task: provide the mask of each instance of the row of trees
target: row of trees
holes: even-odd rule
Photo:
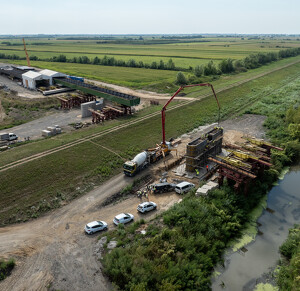
[[[194,75],[199,78],[203,76],[216,75],[244,72],[249,69],[253,69],[280,59],[285,58],[296,56],[300,54],[300,48],[293,48],[291,49],[281,50],[278,52],[273,52],[252,54],[248,56],[241,60],[233,60],[229,58],[228,59],[224,59],[216,66],[212,60],[205,65],[197,66],[193,69]],[[182,72],[178,72],[176,80],[176,83],[180,85],[186,85],[189,81]]]
[[[118,60],[113,57],[104,56],[103,58],[96,57],[91,59],[86,56],[75,57],[68,59],[65,55],[61,54],[62,55],[55,56],[51,58],[39,58],[34,55],[30,56],[30,60],[37,61],[59,62],[66,63],[73,63],[88,64],[110,66],[132,67],[139,68],[155,69],[164,70],[187,70],[185,69],[176,67],[174,62],[171,58],[165,63],[162,59],[158,62],[155,61],[150,64],[146,63],[142,61],[137,61],[134,59],[130,59],[127,61],[122,60]],[[3,53],[0,53],[0,59],[24,60],[27,59],[14,54],[12,55],[7,55]]]
[[[73,63],[88,64],[110,66],[132,67],[137,68],[158,69],[163,70],[188,71],[193,72],[196,77],[226,74],[237,72],[237,73],[246,71],[249,69],[253,69],[277,60],[280,59],[296,56],[300,54],[300,48],[290,48],[292,49],[281,50],[278,52],[273,52],[252,54],[241,60],[224,59],[216,66],[212,60],[205,65],[190,67],[188,69],[177,67],[171,58],[166,63],[162,59],[158,62],[155,61],[150,64],[134,60],[136,59],[129,59],[128,61],[117,59],[113,57],[104,56],[103,58],[96,57],[92,58],[85,56],[74,57],[69,59],[63,54],[51,58],[43,59],[36,56],[30,56],[30,59],[36,61],[64,62]],[[0,52],[0,59],[22,60],[26,57],[20,57],[14,54],[12,55],[7,55]],[[179,72],[175,83],[183,85],[187,83],[187,79]]]

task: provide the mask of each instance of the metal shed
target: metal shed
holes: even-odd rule
[[[62,73],[46,69],[43,70],[39,72],[43,77],[43,79],[48,80],[49,80],[49,84],[52,85],[53,85],[53,78],[66,77],[67,75]]]
[[[29,71],[23,74],[22,75],[23,84],[25,88],[34,89],[36,89],[36,81],[42,80],[43,78],[42,74],[41,74],[37,72]]]

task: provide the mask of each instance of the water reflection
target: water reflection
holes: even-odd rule
[[[222,273],[218,278],[213,281],[212,288],[213,291],[224,290],[236,291],[245,290],[253,290],[258,283],[264,281],[265,274],[271,271],[276,265],[280,257],[278,250],[280,246],[287,237],[288,233],[288,229],[292,227],[295,223],[299,223],[300,215],[300,166],[293,168],[269,193],[267,202],[268,210],[264,210],[263,214],[258,220],[258,228],[259,234],[253,242],[245,246],[245,253],[241,250],[234,253],[230,253],[225,256],[225,268],[218,268],[218,271]]]

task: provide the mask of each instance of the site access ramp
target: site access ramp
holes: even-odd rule
[[[54,78],[54,83],[63,85],[67,87],[71,88],[90,94],[115,102],[122,105],[129,106],[135,106],[139,104],[140,104],[140,99],[139,97],[126,94],[122,93],[112,90],[97,86],[86,83],[81,81],[75,80],[68,78]]]

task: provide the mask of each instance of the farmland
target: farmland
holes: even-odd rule
[[[216,66],[224,59],[240,60],[252,54],[257,53],[279,52],[280,50],[299,47],[300,43],[299,39],[295,37],[286,38],[280,37],[275,38],[269,37],[253,39],[249,37],[213,37],[209,36],[197,39],[172,40],[149,36],[140,41],[139,38],[128,40],[120,38],[105,40],[100,39],[96,40],[80,38],[76,39],[58,38],[30,38],[26,39],[28,53],[32,59],[44,60],[42,61],[32,61],[32,65],[43,68],[48,68],[99,80],[140,89],[169,92],[168,88],[174,82],[177,72],[173,70],[160,70],[148,68],[130,68],[72,63],[57,63],[49,62],[50,59],[63,54],[67,59],[67,61],[84,56],[88,58],[90,62],[96,57],[101,58],[105,56],[120,61],[128,62],[132,59],[137,63],[142,62],[150,67],[154,63],[159,64],[161,60],[166,64],[171,58],[177,69],[187,70],[189,74],[193,75],[193,69],[197,66],[206,65],[211,59]],[[24,59],[25,56],[21,39],[0,39],[0,54],[11,55]],[[21,59],[16,63],[26,64]]]
[[[102,146],[109,148],[125,158],[132,157],[135,153],[156,143],[160,140],[160,116],[155,116],[144,122],[132,125],[120,131],[113,132],[103,138],[94,138],[93,143],[85,142],[36,160],[5,171],[0,173],[2,185],[1,194],[3,203],[0,215],[0,224],[25,220],[29,217],[37,217],[40,213],[52,208],[59,206],[62,200],[69,200],[91,189],[93,185],[101,183],[116,173],[121,171],[122,159],[105,150]],[[219,93],[219,97],[222,108],[222,119],[242,112],[248,107],[286,84],[292,84],[299,76],[299,62],[289,67],[274,72],[231,89]],[[167,119],[167,137],[175,137],[205,123],[216,121],[217,111],[214,99],[209,97],[185,106],[178,110],[168,112]],[[65,143],[65,139],[71,139],[70,135],[62,136],[56,139],[40,141],[15,149],[13,154],[19,157],[27,156],[30,151],[38,151],[42,148],[50,148],[54,145]],[[8,152],[2,154],[4,160],[8,162],[11,158]],[[77,133],[77,137],[88,133],[84,131]],[[86,131],[97,131],[96,127]],[[114,126],[109,122],[106,126]],[[184,118],[189,115],[189,119]],[[38,174],[39,179],[35,179]],[[17,201],[14,197],[19,197]],[[100,127],[99,131],[104,130]],[[95,143],[99,145],[95,147]]]

